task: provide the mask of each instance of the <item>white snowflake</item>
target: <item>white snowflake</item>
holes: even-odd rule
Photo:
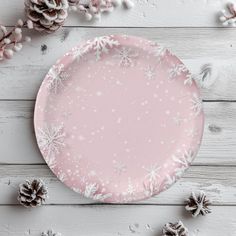
[[[87,48],[83,46],[81,47],[76,47],[71,50],[71,56],[78,61],[87,53]]]
[[[147,197],[151,197],[158,193],[160,189],[158,188],[160,187],[155,180],[155,182],[148,181],[147,183],[145,182],[143,183],[144,189],[144,193]]]
[[[135,200],[135,192],[136,190],[133,184],[130,179],[129,177],[128,181],[128,185],[126,191],[122,192],[123,198],[124,196],[124,201],[127,202]]]
[[[49,90],[54,92],[56,94],[61,87],[64,87],[64,81],[68,79],[69,78],[69,74],[65,71],[64,70],[64,65],[62,64],[57,65],[59,66],[53,66],[50,70],[48,74],[48,82],[47,86]]]
[[[144,177],[147,179],[151,182],[156,181],[157,181],[157,180],[159,176],[159,172],[161,168],[162,167],[158,167],[160,166],[156,164],[154,165],[153,165],[147,168],[145,166],[144,168],[147,172],[146,176]]]
[[[38,128],[37,136],[39,148],[40,148],[42,152],[46,154],[46,157],[50,158],[54,156],[59,153],[61,148],[65,146],[64,140],[65,134],[63,130],[63,125],[47,125],[43,128]]]
[[[200,114],[203,108],[203,105],[202,100],[198,95],[194,93],[192,98],[191,100],[192,106],[191,108],[194,112],[196,116]]]
[[[184,81],[184,85],[188,85],[191,86],[192,85],[194,80],[195,80],[195,78],[192,74],[188,73],[186,76],[186,79]]]
[[[102,37],[97,37],[92,40],[88,40],[87,42],[86,51],[91,51],[89,50],[95,51],[96,60],[99,60],[101,57],[102,53],[108,53],[110,49],[114,47],[120,45],[118,41],[113,38],[113,36],[100,36]]]
[[[170,81],[171,80],[177,77],[178,75],[179,77],[182,73],[187,71],[187,67],[186,69],[185,65],[181,64],[172,64],[171,69],[167,72],[169,73],[168,77]]]
[[[194,158],[195,156],[194,152],[191,150],[186,150],[182,153],[178,153],[177,155],[173,155],[172,160],[173,158],[173,161],[181,165],[181,167],[187,168],[190,164]]]
[[[154,68],[150,66],[149,66],[143,71],[145,72],[145,76],[148,80],[152,80],[155,79],[156,73],[155,72],[155,68]]]
[[[67,175],[63,172],[59,171],[61,172],[57,173],[58,180],[59,179],[61,182],[65,182],[67,179]]]
[[[50,169],[54,169],[56,166],[57,162],[55,156],[51,156],[49,157],[47,156],[46,155],[45,160],[47,164],[50,168]]]
[[[166,189],[170,187],[170,186],[176,182],[176,176],[172,176],[168,174],[164,177],[166,177],[164,183],[164,189]]]
[[[178,113],[174,118],[173,116],[173,119],[174,123],[178,126],[180,126],[184,120]]]
[[[156,44],[155,44],[153,49],[153,53],[156,58],[157,56],[157,62],[160,63],[161,63],[162,58],[166,56],[164,55],[166,55],[168,51],[167,48],[166,48],[163,46]]]
[[[110,193],[105,194],[98,191],[99,190],[99,186],[95,183],[90,183],[92,184],[86,184],[85,189],[83,193],[84,196],[90,198],[94,200],[104,201],[106,199],[111,197],[113,195]]]
[[[115,49],[117,53],[112,57],[119,59],[119,66],[129,67],[134,65],[133,59],[138,57],[138,53],[134,52],[131,48],[123,47],[120,49]]]
[[[123,173],[125,173],[127,169],[126,165],[122,163],[115,161],[114,160],[113,165],[114,169],[117,174],[120,175]]]

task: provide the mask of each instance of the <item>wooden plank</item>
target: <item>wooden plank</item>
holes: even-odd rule
[[[153,198],[137,203],[138,204],[157,204],[161,205],[174,204],[179,204],[183,205],[186,198],[190,195],[191,191],[195,191],[204,190],[208,196],[212,201],[214,205],[236,205],[236,167],[192,166],[185,174],[183,178],[174,185],[168,190]],[[0,187],[1,191],[0,198],[0,205],[5,204],[18,204],[16,197],[19,183],[23,183],[26,179],[39,178],[41,179],[46,183],[49,190],[49,197],[47,200],[46,204],[83,204],[96,203],[89,199],[85,198],[69,189],[60,182],[49,169],[46,165],[19,165],[21,166],[10,165],[2,166],[0,166]]]
[[[34,101],[0,101],[0,163],[5,164],[37,164],[44,163],[36,144],[33,127],[33,113]],[[236,116],[236,103],[223,102],[215,103],[209,102],[211,103],[204,103],[204,107],[206,116],[205,129],[202,145],[194,164],[201,165],[206,165],[210,164],[217,165],[236,165],[236,128],[235,124]]]
[[[34,99],[42,80],[52,64],[61,56],[82,40],[105,34],[128,34],[145,37],[149,39],[154,40],[164,45],[169,48],[184,61],[191,71],[195,73],[199,70],[202,65],[209,62],[213,63],[215,69],[219,71],[219,79],[213,88],[209,90],[203,90],[204,99],[212,100],[217,99],[221,99],[236,100],[235,90],[236,88],[236,47],[233,46],[235,42],[236,32],[234,29],[206,29],[200,28],[194,29],[190,28],[166,29],[162,28],[154,29],[147,29],[109,28],[105,29],[87,28],[66,28],[52,35],[41,36],[34,33],[32,43],[25,45],[24,49],[16,55],[12,60],[4,62],[0,64],[0,80],[1,86],[0,95],[0,99]]]
[[[179,206],[90,206],[45,206],[39,209],[27,210],[17,206],[0,206],[0,235],[17,236],[29,235],[32,236],[38,236],[43,231],[53,228],[55,231],[60,232],[65,236],[75,236],[79,235],[88,236],[111,236],[118,235],[122,236],[141,235],[150,236],[157,235],[161,235],[161,229],[166,222],[182,220],[190,232],[190,236],[197,235],[207,236],[211,235],[217,236],[221,236],[223,231],[226,236],[234,236],[236,228],[235,223],[235,207],[213,207],[213,213],[205,217],[201,217],[193,219],[186,213],[183,207]]]
[[[193,1],[185,0],[144,0],[133,0],[136,5],[132,10],[125,10],[121,8],[116,9],[111,15],[103,15],[102,21],[98,22],[89,22],[85,21],[76,14],[71,14],[66,21],[66,26],[89,26],[94,25],[98,27],[110,26],[143,27],[209,27],[214,27],[220,25],[217,19],[217,14],[229,0],[218,0],[216,1],[212,0],[208,1],[204,0]],[[0,0],[0,2],[4,3],[4,7],[0,8],[1,23],[13,26],[17,19],[24,17],[24,0],[12,0],[10,1]]]

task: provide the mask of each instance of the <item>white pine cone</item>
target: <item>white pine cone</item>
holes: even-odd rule
[[[206,198],[206,196],[204,192],[200,192],[196,197],[196,195],[193,191],[192,193],[188,200],[187,199],[187,204],[185,207],[185,209],[191,213],[193,217],[198,217],[196,216],[201,215],[205,216],[207,214],[211,213],[211,209],[209,209],[209,205],[212,203]]]
[[[55,31],[59,29],[64,23],[64,22],[68,15],[68,0],[25,0],[25,5],[26,15],[28,19],[32,21],[35,29],[38,31],[44,31],[50,33]]]
[[[40,235],[43,236],[62,236],[62,234],[60,233],[56,233],[52,230],[48,230],[47,232],[44,232]]]
[[[188,232],[187,228],[185,227],[181,221],[174,223],[169,223],[165,224],[164,228],[163,226],[162,236],[187,236],[189,235]]]
[[[42,205],[42,203],[46,200],[48,191],[44,183],[40,180],[34,179],[36,180],[28,181],[28,180],[21,184],[20,183],[18,194],[18,200],[20,203],[21,204],[26,207],[34,207]]]

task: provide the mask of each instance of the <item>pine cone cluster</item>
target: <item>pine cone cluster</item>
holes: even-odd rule
[[[201,215],[205,216],[207,214],[211,213],[211,208],[210,210],[209,205],[211,205],[211,203],[207,198],[204,192],[200,192],[196,197],[196,195],[193,191],[192,193],[188,200],[187,199],[187,204],[185,208],[185,209],[191,213],[193,217],[198,217],[196,216]]]
[[[174,223],[168,223],[164,226],[163,230],[162,234],[163,232],[162,236],[187,236],[189,235],[188,232],[187,228],[185,227],[181,221]]]
[[[26,14],[27,18],[31,20],[33,23],[35,31],[36,30],[41,32],[44,31],[48,33],[54,32],[55,31],[61,27],[64,23],[64,22],[68,15],[68,0],[25,0],[25,6]]]
[[[24,183],[20,184],[18,194],[18,200],[20,203],[21,204],[26,207],[34,207],[42,205],[42,203],[46,200],[48,191],[45,185],[41,180],[35,180],[37,179],[30,181],[25,181]]]

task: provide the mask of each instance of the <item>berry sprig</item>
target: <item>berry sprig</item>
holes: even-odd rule
[[[31,29],[33,28],[33,24],[31,20],[24,21],[20,18],[14,28],[9,31],[8,31],[6,27],[2,25],[0,25],[0,61],[6,59],[10,59],[13,57],[14,53],[19,51],[22,49],[24,41],[25,42],[30,42],[31,40],[30,36],[23,37],[22,28],[24,27],[28,27],[26,28]]]
[[[236,27],[236,4],[234,3],[230,3],[228,4],[227,5],[227,9],[224,9],[220,11],[220,14],[219,19],[222,23],[223,26],[229,26]]]

